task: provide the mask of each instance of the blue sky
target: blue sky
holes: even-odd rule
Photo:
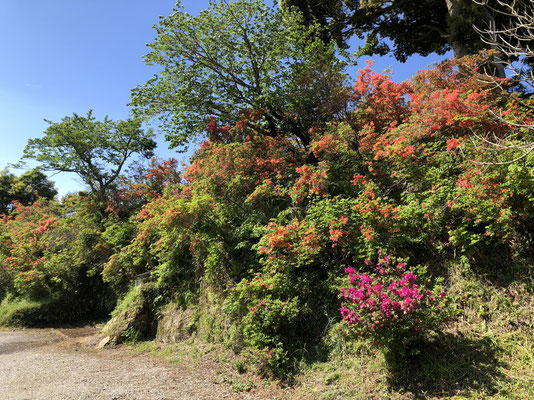
[[[11,163],[18,162],[28,139],[41,136],[47,125],[44,120],[60,121],[64,117],[73,113],[84,114],[91,108],[94,113],[98,120],[107,115],[114,120],[128,118],[130,89],[144,82],[155,73],[155,69],[144,65],[141,58],[147,51],[146,44],[151,42],[155,36],[154,26],[158,20],[158,16],[170,14],[175,2],[171,0],[45,0],[1,0],[0,5],[0,105],[0,170]],[[391,66],[395,73],[394,80],[402,80],[442,57],[413,57],[405,64],[400,64],[390,57],[376,58],[375,69],[380,70]],[[84,188],[79,179],[70,174],[62,173],[52,177],[61,195]],[[209,5],[207,0],[186,0],[181,2],[188,13],[195,14]],[[157,153],[163,158],[177,156],[160,137]],[[11,170],[18,174],[23,171]]]

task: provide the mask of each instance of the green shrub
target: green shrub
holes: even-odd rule
[[[7,295],[0,304],[0,326],[31,326],[36,324],[36,319],[38,320],[43,317],[41,313],[43,306],[43,302],[42,302],[20,298],[15,298],[11,295]]]

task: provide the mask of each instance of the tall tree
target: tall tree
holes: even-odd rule
[[[141,121],[136,119],[114,122],[107,117],[102,121],[97,121],[90,110],[85,117],[74,114],[66,117],[60,122],[47,121],[49,125],[42,138],[30,139],[23,153],[23,159],[34,159],[42,163],[42,169],[47,171],[70,172],[76,173],[91,190],[99,202],[103,203],[124,169],[128,160],[135,154],[139,154],[144,157],[151,157],[156,144],[152,138],[154,134],[149,130],[145,132],[141,127]]]
[[[173,147],[183,146],[202,133],[214,117],[222,125],[235,123],[241,112],[261,111],[262,133],[272,136],[291,134],[305,147],[309,142],[308,130],[314,125],[336,117],[342,112],[350,96],[345,87],[344,63],[337,58],[334,44],[315,39],[317,24],[304,27],[297,14],[278,10],[268,6],[261,0],[240,0],[228,1],[211,1],[209,8],[194,17],[185,12],[179,3],[170,16],[161,19],[156,29],[158,35],[145,59],[147,65],[159,65],[162,69],[160,73],[132,91],[132,104],[138,114],[147,117],[158,117],[169,141]],[[332,98],[346,100],[333,103]]]

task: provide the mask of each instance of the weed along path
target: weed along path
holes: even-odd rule
[[[126,347],[95,349],[94,345],[99,341],[94,328],[56,330],[46,329],[24,330],[0,330],[0,400],[45,400],[96,399],[105,400],[222,399],[275,399],[280,397],[262,388],[250,388],[245,392],[240,392],[228,384],[230,377],[223,372],[213,370],[200,364],[189,366],[179,363],[171,363],[146,354],[134,353]]]

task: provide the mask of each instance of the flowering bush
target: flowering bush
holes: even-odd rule
[[[379,259],[374,272],[358,274],[354,268],[346,268],[345,272],[349,275],[350,286],[340,289],[343,301],[341,306],[342,322],[347,334],[353,334],[372,339],[377,344],[385,345],[402,343],[406,344],[411,340],[439,327],[442,323],[450,317],[448,310],[449,299],[445,294],[440,286],[436,284],[431,288],[431,279],[424,281],[406,268],[406,264],[402,262],[397,263],[385,255]],[[368,266],[372,265],[371,261],[365,260]]]
[[[97,205],[82,195],[71,195],[64,198],[62,203],[41,199],[30,205],[15,203],[9,215],[0,218],[0,282],[2,286],[0,297],[16,305],[17,313],[3,319],[3,323],[27,324],[31,325],[74,321],[83,318],[101,317],[108,314],[115,300],[102,280],[99,273],[102,262],[107,259],[113,250],[111,245],[105,241],[101,232],[102,226],[95,211]],[[29,309],[22,307],[26,300],[35,305]]]

